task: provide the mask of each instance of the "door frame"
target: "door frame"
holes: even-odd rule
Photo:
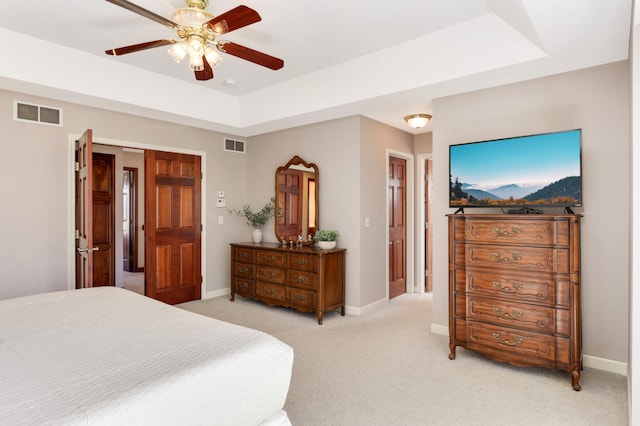
[[[387,148],[386,150],[384,176],[385,200],[385,257],[386,261],[385,270],[385,293],[387,302],[389,302],[389,285],[388,281],[389,273],[389,249],[388,245],[389,237],[389,193],[388,189],[389,173],[389,157],[396,157],[406,160],[406,174],[405,178],[406,186],[406,226],[405,230],[406,234],[406,278],[405,282],[407,294],[417,293],[415,279],[415,211],[415,189],[414,155],[404,152],[394,150]]]
[[[106,138],[96,136],[94,131],[93,138],[93,144],[108,145],[116,147],[169,152],[199,156],[201,160],[202,181],[201,186],[201,222],[202,226],[201,235],[201,272],[202,276],[201,291],[201,299],[206,297],[206,284],[207,280],[206,269],[206,234],[207,230],[206,221],[206,152],[169,146],[165,146]],[[67,208],[68,213],[67,232],[69,239],[67,244],[68,262],[67,268],[69,280],[67,286],[70,290],[75,288],[75,142],[83,135],[79,134],[69,134],[68,138],[67,169],[68,173],[67,180],[68,187],[67,196],[68,203]]]
[[[424,206],[424,201],[425,187],[427,183],[424,178],[426,173],[425,166],[426,160],[433,160],[433,154],[418,154],[417,159],[419,172],[416,175],[416,187],[418,190],[415,197],[421,201],[416,204],[416,215],[418,218],[417,223],[421,225],[416,226],[416,250],[417,254],[416,271],[417,282],[416,287],[418,293],[425,293],[425,286],[426,282],[424,272],[426,270],[425,257],[425,233],[424,224],[426,221],[426,212]],[[431,190],[429,194],[431,198],[434,197]],[[433,244],[431,244],[431,256],[433,252]],[[428,272],[432,274],[433,270]]]

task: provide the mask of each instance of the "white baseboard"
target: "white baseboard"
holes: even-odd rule
[[[609,372],[620,375],[627,376],[628,372],[628,364],[625,363],[583,354],[583,366]],[[449,330],[448,326],[433,324],[431,326],[431,332],[435,334],[449,336]]]
[[[203,300],[218,297],[224,296],[230,294],[230,288],[226,288],[224,289],[216,290],[208,292],[204,295]]]
[[[431,323],[431,332],[435,334],[449,336],[449,328],[450,327]]]
[[[360,308],[355,307],[346,305],[345,309],[345,313],[349,315],[360,316],[364,315],[383,306],[388,304],[388,299],[380,299],[380,300],[372,303],[364,307]]]
[[[583,355],[583,366],[613,373],[625,376],[627,376],[628,372],[628,364],[623,362],[615,361],[587,355]]]

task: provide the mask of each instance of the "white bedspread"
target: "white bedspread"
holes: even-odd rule
[[[119,288],[102,287],[50,293],[0,301],[0,425],[80,424],[101,425],[188,425],[192,424],[227,425],[290,424],[283,407],[290,383],[293,355],[291,348],[270,335],[185,311]]]

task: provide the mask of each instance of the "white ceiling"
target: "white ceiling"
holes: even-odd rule
[[[631,19],[632,0],[406,0],[387,1],[357,0],[292,1],[288,0],[212,0],[207,9],[216,16],[243,3],[259,12],[263,20],[220,37],[283,59],[286,66],[276,72],[223,53],[224,61],[214,70],[215,79],[197,83],[186,62],[175,64],[163,47],[116,57],[103,54],[108,49],[159,39],[176,38],[172,30],[103,0],[43,0],[36,2],[12,0],[0,3],[0,46],[4,56],[0,64],[0,87],[246,136],[351,115],[360,114],[412,133],[430,131],[430,126],[415,132],[401,118],[409,113],[432,113],[432,100],[439,97],[627,59]],[[185,6],[185,0],[130,0],[136,4],[170,20],[173,9]],[[238,85],[229,88],[223,82],[233,78]]]

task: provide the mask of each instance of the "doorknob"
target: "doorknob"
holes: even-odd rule
[[[90,249],[91,248],[86,248],[78,247],[77,250],[78,252],[82,253],[86,252],[91,253],[99,250],[99,247],[95,247]]]

